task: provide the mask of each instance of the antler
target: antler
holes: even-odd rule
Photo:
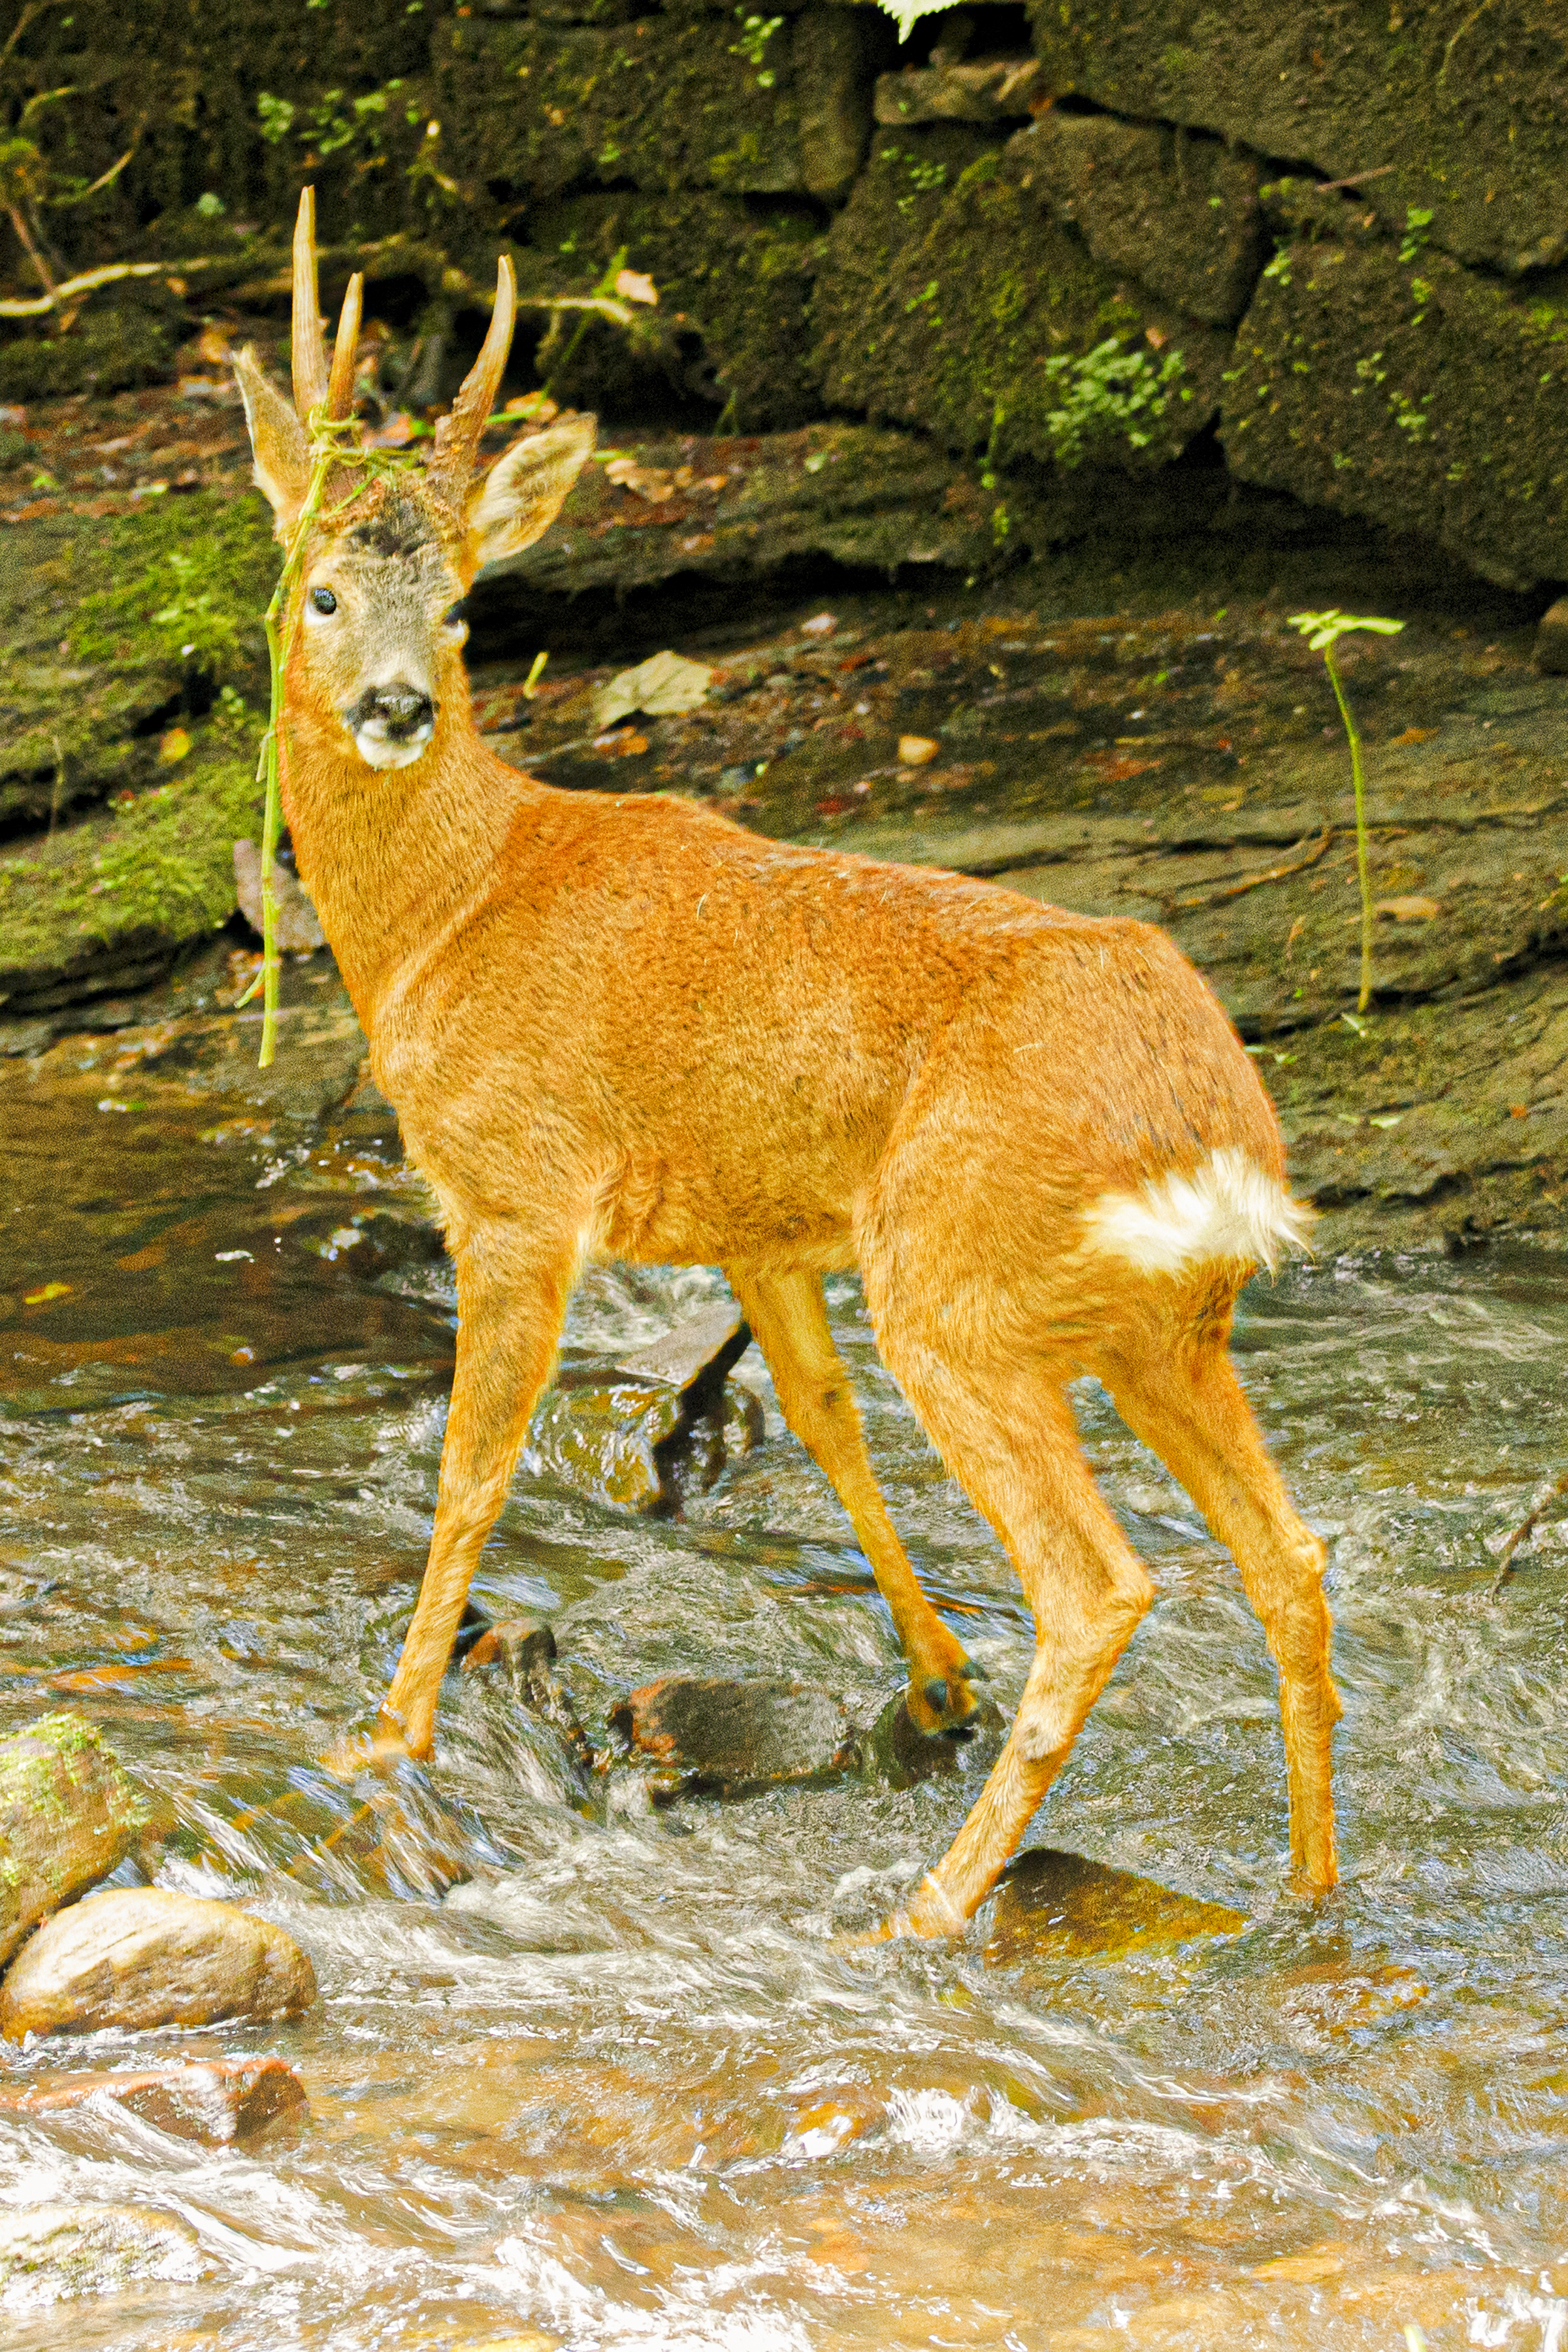
[[[491,412],[505,369],[516,318],[516,281],[510,258],[504,255],[499,259],[497,289],[491,321],[483,346],[448,415],[436,425],[433,452],[427,470],[444,497],[460,514],[465,504],[485,423]]]
[[[329,419],[340,419],[348,414],[353,391],[353,367],[363,305],[363,276],[357,272],[351,279],[344,299],[330,370],[319,311],[316,252],[314,189],[307,186],[301,194],[293,242],[293,291],[291,333],[291,362],[295,407],[302,423],[309,424],[312,410],[322,409]]]

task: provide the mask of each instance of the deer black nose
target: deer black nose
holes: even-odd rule
[[[366,689],[351,713],[351,722],[356,731],[369,725],[388,742],[399,745],[429,730],[434,717],[434,705],[430,695],[405,682],[395,682]]]

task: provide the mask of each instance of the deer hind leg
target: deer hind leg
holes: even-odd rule
[[[457,1361],[441,1462],[435,1524],[416,1607],[371,1742],[351,1743],[329,1761],[338,1770],[431,1751],[438,1691],[480,1550],[506,1499],[515,1463],[535,1403],[550,1374],[580,1253],[574,1238],[559,1237],[553,1249],[543,1236],[510,1220],[487,1223],[453,1237],[459,1312]]]
[[[961,1727],[978,1709],[969,1681],[975,1669],[921,1589],[886,1509],[868,1458],[849,1377],[831,1338],[818,1276],[812,1270],[763,1273],[725,1269],[771,1371],[786,1422],[835,1487],[889,1608],[911,1671],[908,1702],[912,1719],[925,1731]]]
[[[1330,1741],[1342,1707],[1330,1674],[1331,1619],[1321,1589],[1325,1548],[1294,1512],[1222,1340],[1205,1341],[1146,1366],[1107,1366],[1103,1375],[1122,1417],[1187,1488],[1216,1538],[1230,1549],[1277,1664],[1289,1798],[1290,1842],[1293,1872],[1305,1892],[1326,1894],[1337,1881]]]
[[[1058,1368],[1037,1361],[1016,1369],[959,1363],[900,1332],[892,1318],[878,1334],[882,1351],[949,1468],[995,1529],[1018,1573],[1037,1627],[1036,1654],[1014,1725],[984,1788],[950,1850],[887,1927],[890,1935],[942,1936],[958,1930],[989,1893],[1067,1759],[1085,1720],[1154,1594],[1152,1582],[1100,1496],[1082,1454]]]

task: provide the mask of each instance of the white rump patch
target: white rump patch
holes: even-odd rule
[[[1306,1248],[1314,1212],[1292,1200],[1279,1181],[1260,1171],[1236,1147],[1219,1149],[1191,1177],[1173,1172],[1147,1181],[1137,1192],[1106,1192],[1089,1209],[1086,1219],[1091,1247],[1122,1258],[1142,1272],[1175,1274],[1191,1265],[1224,1259],[1258,1261],[1273,1269],[1285,1250]]]

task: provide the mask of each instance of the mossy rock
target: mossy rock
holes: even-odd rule
[[[0,402],[22,404],[81,393],[107,394],[167,380],[173,373],[174,353],[186,332],[183,316],[123,301],[89,310],[64,334],[34,329],[7,332],[0,341]]]
[[[643,196],[627,194],[579,195],[544,207],[530,220],[531,243],[551,281],[584,292],[623,248],[630,268],[651,276],[659,293],[659,318],[666,333],[664,370],[682,386],[713,400],[740,431],[788,428],[819,412],[822,389],[810,348],[807,313],[822,241],[813,220],[784,210],[760,213],[738,200],[712,195]],[[647,401],[651,362],[617,330],[595,322],[582,335],[570,362],[551,371],[554,389],[575,404],[626,415]]]
[[[741,26],[707,17],[684,22],[656,17],[616,27],[457,22],[443,27],[437,42],[435,68],[447,167],[474,183],[549,197],[594,180],[661,193],[693,187],[765,194],[804,191],[805,182],[789,70],[788,33],[783,23],[744,55]]]
[[[1067,113],[1051,109],[1010,145],[1046,191],[1057,217],[1078,226],[1094,257],[1108,268],[1132,275],[1154,296],[1192,317],[1216,325],[1234,325],[1247,307],[1269,249],[1258,197],[1260,172],[1256,157],[1231,152],[1215,139],[1187,135],[1168,126],[1129,123],[1109,116]]]
[[[182,948],[223,926],[236,908],[232,843],[255,835],[259,803],[254,743],[235,750],[213,740],[196,749],[169,782],[150,788],[52,835],[23,843],[0,856],[0,1006],[7,1017],[47,1012],[89,995],[142,986],[166,972]]]
[[[82,1894],[117,1866],[147,1825],[144,1804],[93,1726],[83,1717],[63,1712],[47,1716],[0,1742],[0,1965],[4,1965],[39,1921]]]
[[[278,567],[266,509],[258,498],[198,493],[146,499],[135,511],[100,520],[58,514],[8,528],[0,573],[0,826],[44,825],[87,803],[152,781],[159,772],[159,734],[189,698],[204,702],[225,685],[254,700],[266,689],[262,616]]]
[[[1555,0],[1405,0],[1391,8],[1349,0],[1030,0],[1035,43],[1057,95],[1079,94],[1119,114],[1202,128],[1265,153],[1305,160],[1332,181],[1380,167],[1364,184],[1364,205],[1402,231],[1413,209],[1429,215],[1433,240],[1462,259],[1510,270],[1558,261],[1568,252],[1568,52]]]
[[[1364,238],[1291,243],[1272,260],[1238,331],[1220,430],[1235,476],[1438,541],[1489,578],[1510,586],[1568,577],[1568,455],[1562,426],[1568,385],[1568,282],[1560,273],[1525,295],[1429,250],[1405,257],[1394,243]]]
[[[1216,409],[1227,338],[1155,302],[1139,284],[1096,261],[1078,231],[1055,218],[1026,144],[977,149],[976,136],[956,128],[884,133],[848,203],[831,227],[815,303],[819,352],[829,401],[927,429],[952,446],[1052,462],[1061,470],[1143,467],[1174,457]]]

